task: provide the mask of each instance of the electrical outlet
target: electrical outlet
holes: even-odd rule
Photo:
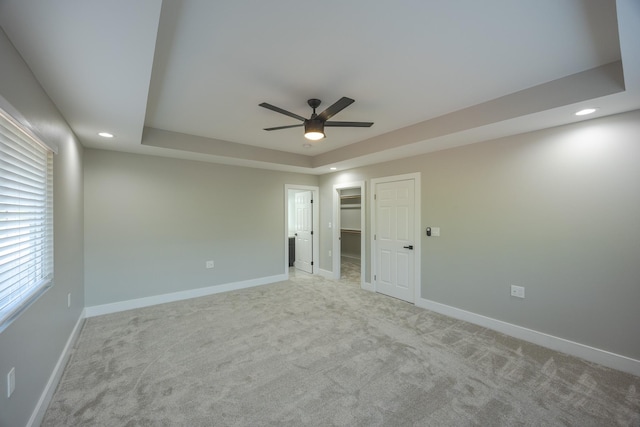
[[[15,389],[15,366],[14,368],[13,366],[7,375],[7,397],[10,398]]]
[[[71,293],[68,293],[67,298],[67,307],[70,308],[71,306]]]
[[[206,268],[209,269],[213,269],[214,267],[214,261],[212,260],[208,260],[210,261],[206,261]]]
[[[519,286],[511,285],[511,296],[512,296],[520,298],[525,298],[525,288],[521,286]]]
[[[328,256],[331,257],[332,256],[332,252],[330,249],[328,252]]]

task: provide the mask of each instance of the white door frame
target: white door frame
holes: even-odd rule
[[[421,209],[421,189],[420,185],[421,181],[421,172],[386,177],[371,179],[370,186],[373,198],[375,195],[376,185],[381,183],[405,180],[413,180],[414,182],[414,246],[414,281],[413,304],[421,298],[421,223],[420,225],[421,217],[420,213]],[[371,246],[372,264],[371,279],[375,293],[378,292],[377,287],[377,281],[373,279],[377,274],[377,259],[376,255],[377,249],[376,247],[377,243],[374,236],[376,235],[376,201],[373,199],[371,211]]]
[[[290,184],[285,184],[284,189],[284,256],[284,273],[288,281],[289,276],[288,253],[289,255],[289,237],[288,233],[289,215],[288,203],[289,199],[289,190],[299,190],[312,191],[313,197],[312,210],[313,214],[312,224],[313,230],[313,242],[312,247],[313,253],[312,257],[313,267],[313,274],[318,274],[319,268],[319,194],[319,187],[315,186],[310,186]]]
[[[313,214],[313,192],[306,190],[289,190],[289,205],[293,204],[294,218],[288,218],[295,226],[294,230],[295,248],[295,259],[294,264],[295,268],[308,273],[313,273],[314,264],[312,259],[313,253],[313,226],[312,222]]]
[[[333,243],[332,262],[333,278],[339,281],[341,274],[341,243],[340,239],[341,235],[340,228],[340,191],[344,189],[355,188],[359,188],[361,197],[361,215],[360,219],[361,229],[361,287],[365,288],[366,256],[366,219],[366,204],[365,181],[357,181],[353,182],[337,184],[333,186]]]

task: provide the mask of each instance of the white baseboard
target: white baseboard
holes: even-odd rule
[[[574,356],[640,377],[640,360],[634,359],[582,344],[547,334],[498,320],[426,299],[419,298],[415,305],[423,308],[451,317],[481,326],[554,350]]]
[[[83,310],[74,327],[46,385],[29,420],[26,425],[27,427],[38,426],[40,425],[63,373],[70,356],[70,353],[80,333],[85,317],[85,310]]]
[[[363,290],[372,291],[370,292],[375,292],[375,290],[373,284],[366,282],[363,281],[361,287]]]
[[[330,271],[322,269],[318,269],[317,274],[326,279],[330,280],[334,280],[334,275],[332,271]]]
[[[91,317],[145,307],[199,297],[225,292],[259,286],[287,280],[288,276],[287,274],[278,275],[219,285],[153,296],[130,300],[106,304],[87,307],[85,309],[86,317]]]

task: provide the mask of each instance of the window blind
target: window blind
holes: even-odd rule
[[[4,111],[0,110],[0,331],[4,328],[53,283],[53,156],[50,149]]]

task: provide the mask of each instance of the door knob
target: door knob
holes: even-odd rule
[[[404,246],[405,249],[408,249],[413,250],[413,245],[407,245],[409,246]]]

